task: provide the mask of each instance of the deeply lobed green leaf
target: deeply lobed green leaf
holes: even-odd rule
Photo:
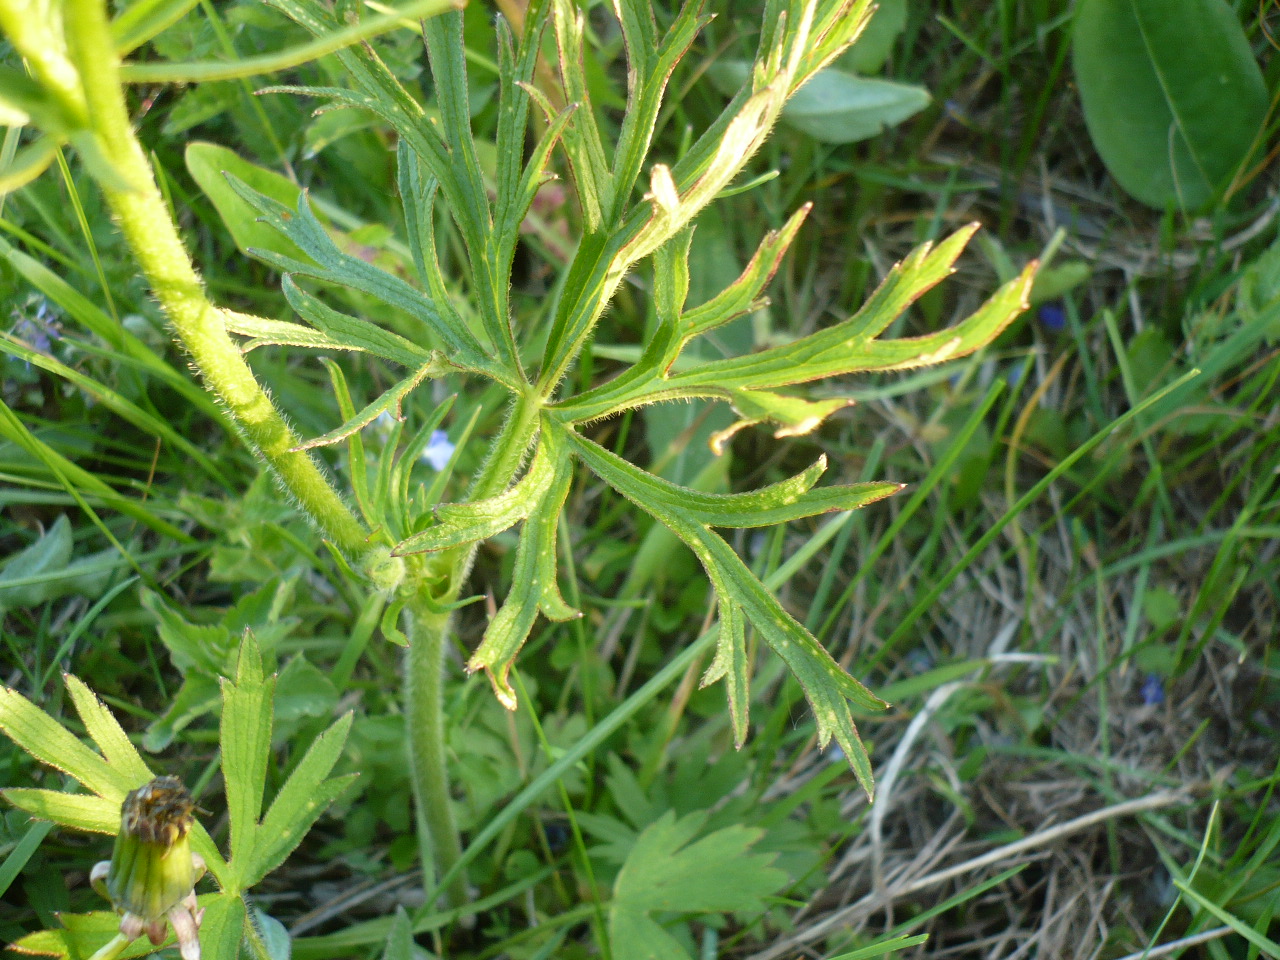
[[[354,774],[328,780],[329,774],[340,756],[354,717],[349,711],[316,739],[285,782],[262,820],[251,860],[244,868],[243,881],[246,886],[251,886],[280,865],[298,844],[315,821],[324,811],[355,779]]]
[[[722,601],[721,613],[729,618],[722,626],[721,646],[707,676],[713,679],[738,671],[729,681],[736,736],[745,732],[747,721],[747,666],[737,647],[741,636],[738,609],[787,665],[800,683],[817,720],[819,744],[824,747],[834,737],[868,795],[873,791],[870,763],[852,719],[849,702],[873,711],[888,706],[842,669],[802,625],[790,615],[722,538],[709,529],[711,525],[751,526],[752,506],[759,506],[785,519],[813,515],[828,509],[852,509],[901,489],[897,484],[860,485],[856,488],[834,488],[835,494],[808,496],[809,488],[820,471],[814,469],[787,482],[750,494],[721,497],[683,488],[649,474],[586,439],[569,432],[568,437],[575,452],[606,483],[672,530],[698,557]]]
[[[572,472],[561,448],[563,444],[556,427],[544,426],[543,435],[552,446],[553,454],[559,454],[557,467],[539,500],[531,509],[522,530],[513,571],[513,586],[502,606],[487,627],[482,641],[466,664],[469,671],[486,670],[496,694],[504,705],[514,709],[516,698],[507,678],[516,656],[529,635],[539,611],[552,620],[565,621],[582,615],[565,601],[558,587],[556,568],[556,542],[559,517],[569,490]]]
[[[439,505],[434,509],[436,524],[406,539],[396,546],[394,554],[398,556],[444,549],[488,538],[507,529],[528,516],[533,511],[552,482],[559,465],[557,457],[549,447],[555,442],[544,435],[526,475],[515,485],[495,497],[464,503]]]
[[[689,957],[684,948],[649,915],[653,914],[733,912],[753,913],[762,910],[766,898],[780,890],[787,881],[786,873],[772,865],[775,854],[751,853],[751,847],[760,840],[764,831],[740,826],[726,827],[694,840],[706,821],[705,814],[695,813],[679,818],[670,809],[638,836],[615,882],[609,910],[610,940],[617,960],[672,960]]]

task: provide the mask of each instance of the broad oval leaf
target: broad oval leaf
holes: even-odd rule
[[[929,104],[932,98],[924,88],[877,78],[863,77],[833,67],[818,72],[793,95],[781,112],[781,119],[790,126],[823,143],[846,144],[871,138],[911,117]],[[709,72],[716,86],[724,92],[732,92],[748,81],[749,65],[743,61],[729,61],[712,67]]]
[[[878,0],[874,13],[852,46],[836,62],[860,74],[870,74],[880,71],[887,61],[898,38],[906,28],[908,17],[908,0]]]
[[[1111,174],[1123,189],[1142,202],[1161,210],[1174,203],[1189,211],[1203,207],[1217,196],[1248,158],[1265,121],[1269,101],[1263,78],[1236,14],[1224,0],[1080,0],[1075,27],[1074,66],[1090,137]]]
[[[193,142],[186,147],[185,156],[188,171],[213,204],[242,254],[248,255],[249,248],[260,248],[309,262],[310,258],[291,240],[269,225],[258,221],[259,212],[233,189],[223,174],[230,173],[265,195],[290,208],[297,206],[300,188],[283,176],[245,160],[229,149],[211,143]]]

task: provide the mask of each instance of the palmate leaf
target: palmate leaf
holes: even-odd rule
[[[342,749],[350,724],[350,715],[341,718],[315,740],[259,823],[271,744],[275,677],[265,674],[260,649],[251,631],[246,630],[237,657],[235,681],[224,680],[221,732],[222,761],[231,831],[231,866],[238,890],[247,889],[284,861],[315,820],[352,780],[348,778],[326,779]]]
[[[352,718],[347,713],[316,739],[294,769],[260,823],[258,819],[271,743],[273,678],[265,675],[258,645],[247,631],[237,656],[235,681],[224,681],[221,751],[231,829],[232,862],[224,861],[201,823],[193,826],[192,849],[203,857],[223,891],[198,897],[205,912],[199,935],[206,960],[235,960],[247,929],[245,905],[240,893],[280,865],[330,803],[351,783],[355,776],[328,777],[343,748]],[[38,789],[9,789],[2,795],[19,809],[70,828],[112,835],[120,829],[120,804],[126,793],[152,779],[152,772],[113,716],[81,680],[67,676],[68,690],[84,725],[102,752],[99,756],[57,722],[12,689],[0,692],[0,730],[38,759],[68,773],[95,792],[91,796]],[[100,911],[87,914],[59,914],[62,928],[29,934],[12,946],[17,952],[65,958],[88,957],[114,939],[121,922],[116,912]],[[131,942],[118,957],[140,957],[174,944],[173,934],[157,948],[144,937]]]
[[[68,774],[90,790],[93,795],[75,795],[36,789],[4,790],[2,795],[20,809],[69,828],[112,834],[118,832],[120,805],[127,793],[152,779],[150,769],[110,712],[80,680],[67,676],[68,689],[85,728],[102,753],[96,753],[71,732],[16,691],[6,688],[0,691],[0,731],[39,761]],[[192,833],[192,848],[204,858],[211,872],[224,887],[231,877],[230,870],[203,826],[197,823]]]
[[[506,288],[509,279],[489,246],[495,235],[509,230],[510,223],[494,222],[476,158],[470,125],[460,16],[450,14],[426,27],[432,71],[440,101],[439,123],[429,117],[367,45],[354,46],[335,52],[357,89],[325,88],[276,88],[326,97],[333,103],[372,111],[390,124],[440,188],[463,237],[474,281],[473,294],[486,335],[500,356],[483,368],[464,357],[462,363],[518,390],[523,378],[519,374],[519,360],[510,329]],[[314,0],[266,0],[319,37],[341,26],[330,10]],[[532,4],[527,21],[536,28],[527,32],[521,62],[529,65],[527,76],[532,76],[541,6]],[[503,176],[498,185],[497,205],[500,213],[509,212],[512,202],[503,193],[512,178]],[[507,98],[508,106],[525,98],[518,92]],[[505,143],[509,153],[515,140]]]
[[[671,529],[699,558],[720,597],[722,622],[717,656],[703,681],[727,677],[736,738],[740,744],[747,731],[748,682],[743,644],[743,618],[748,621],[783,660],[799,682],[814,712],[821,747],[835,737],[868,796],[873,791],[870,763],[853,722],[849,702],[871,711],[888,706],[842,669],[803,626],[791,616],[712,527],[747,527],[769,524],[835,510],[855,509],[902,489],[899,484],[885,483],[811,489],[825,465],[824,461],[788,481],[745,494],[719,495],[698,492],[653,476],[590,441],[568,431],[569,443],[592,471],[629,500]]]
[[[146,781],[114,767],[102,756],[96,753],[58,722],[15,690],[4,688],[0,693],[0,731],[42,763],[68,774],[99,796],[118,806],[128,792]]]
[[[750,81],[672,169],[659,164],[651,169],[649,194],[622,218],[618,227],[608,237],[587,232],[567,276],[544,351],[538,387],[548,393],[559,383],[572,360],[580,352],[615,289],[631,266],[663,245],[688,225],[736,177],[767,137],[788,97],[815,71],[833,59],[856,34],[870,13],[869,0],[853,0],[832,5],[819,14],[815,3],[790,3],[787,15],[782,15],[782,3],[771,3],[765,15],[757,66]]]
[[[252,858],[244,869],[243,882],[251,886],[279,866],[298,844],[315,821],[333,801],[355,781],[355,773],[328,780],[329,774],[340,756],[351,726],[353,716],[349,711],[315,740],[277,795],[262,820]]]
[[[787,873],[771,865],[776,855],[749,852],[763,834],[762,830],[734,825],[694,840],[706,821],[705,813],[692,813],[678,819],[673,811],[668,811],[638,836],[615,882],[608,920],[612,955],[619,960],[689,960],[686,950],[649,915],[655,913],[759,912],[768,898],[787,884]]]
[[[251,631],[246,631],[239,650],[234,682],[224,679],[222,683],[222,712],[220,737],[231,837],[231,865],[240,878],[254,849],[270,748],[275,677],[265,677],[259,647]]]

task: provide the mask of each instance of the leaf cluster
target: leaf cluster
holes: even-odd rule
[[[865,0],[772,0],[766,6],[758,52],[748,77],[720,115],[673,165],[652,164],[643,196],[642,175],[670,77],[707,20],[701,0],[686,2],[663,31],[648,4],[614,0],[628,58],[628,103],[615,145],[606,146],[583,73],[583,16],[568,0],[534,0],[518,39],[500,18],[496,172],[483,171],[470,124],[461,14],[447,13],[423,24],[439,114],[429,116],[367,45],[340,51],[352,86],[276,88],[323,99],[326,108],[371,110],[398,134],[399,187],[420,288],[336,247],[303,194],[293,209],[228,174],[232,190],[303,257],[255,247],[251,253],[284,273],[284,293],[303,323],[236,317],[231,324],[255,346],[271,343],[369,353],[405,370],[394,386],[306,447],[346,441],[359,459],[359,430],[385,412],[398,416],[405,397],[429,380],[456,373],[482,378],[510,392],[510,417],[468,502],[440,505],[428,516],[378,514],[376,525],[397,535],[395,555],[470,556],[478,543],[522,522],[512,587],[466,666],[487,671],[502,703],[516,704],[507,673],[540,613],[556,621],[579,615],[562,597],[556,583],[557,526],[577,461],[677,535],[702,561],[719,599],[720,643],[704,683],[726,678],[736,742],[748,733],[749,674],[745,638],[748,624],[786,661],[814,707],[821,744],[836,738],[868,793],[872,775],[848,705],[877,709],[885,704],[847,674],[762,585],[715,529],[761,526],[867,505],[899,488],[887,483],[815,488],[824,462],[783,483],[742,495],[713,497],[664,481],[597,446],[582,431],[590,422],[653,403],[700,397],[729,401],[739,421],[713,439],[717,453],[733,433],[752,424],[771,423],[778,437],[807,433],[849,401],[839,397],[815,400],[784,391],[798,385],[864,371],[907,369],[962,356],[987,344],[1025,307],[1034,265],[999,290],[981,309],[955,327],[922,337],[883,341],[879,335],[918,298],[948,275],[976,225],[918,251],[894,268],[864,307],[839,324],[758,353],[676,368],[687,344],[764,305],[764,290],[804,219],[807,207],[765,238],[739,279],[701,306],[686,310],[692,222],[736,177],[771,131],[788,99],[855,39],[871,9]],[[555,291],[549,328],[528,330],[511,311],[511,271],[520,228],[540,185],[553,176],[551,160],[558,146],[573,184],[583,233]],[[564,379],[625,275],[647,260],[652,262],[657,325],[636,365],[607,382],[573,396]],[[412,320],[419,336],[400,336],[369,320],[336,311],[300,285],[302,278],[353,288]],[[466,250],[466,301],[460,302],[441,270],[436,248],[436,202],[442,200]],[[334,32],[353,13],[349,3],[330,11],[314,0],[269,0],[318,37]],[[558,83],[546,83],[537,72],[546,33],[553,39]],[[541,136],[526,158],[524,139],[533,106],[541,113]]]

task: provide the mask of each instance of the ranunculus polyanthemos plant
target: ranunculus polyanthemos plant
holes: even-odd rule
[[[497,20],[500,75],[495,174],[483,173],[472,134],[461,13],[449,10],[422,23],[437,99],[430,117],[365,43],[351,44],[395,23],[395,17],[360,21],[354,0],[265,0],[318,38],[282,65],[333,51],[346,69],[347,86],[274,88],[378,115],[398,136],[398,178],[417,284],[339,250],[303,196],[292,209],[229,177],[235,192],[290,243],[252,252],[279,271],[298,322],[264,319],[221,309],[209,301],[129,123],[123,84],[261,74],[269,65],[135,63],[120,58],[150,36],[148,23],[109,21],[103,0],[0,1],[0,24],[30,71],[0,76],[5,108],[40,130],[5,175],[9,187],[40,172],[60,143],[77,147],[205,385],[233,414],[245,439],[323,532],[406,624],[406,716],[425,867],[452,877],[451,898],[466,896],[456,865],[461,847],[451,818],[441,709],[445,637],[479,542],[521,523],[512,586],[466,666],[486,672],[504,705],[516,701],[507,673],[540,614],[556,621],[579,616],[557,589],[557,524],[578,463],[666,526],[698,556],[716,592],[720,620],[716,654],[702,681],[725,680],[734,736],[739,745],[749,732],[748,625],[787,663],[813,708],[820,744],[835,739],[868,794],[873,776],[849,708],[885,705],[837,664],[765,587],[716,530],[770,525],[826,512],[856,509],[897,491],[895,483],[817,486],[825,461],[784,482],[741,494],[713,495],[671,484],[592,442],[585,425],[656,402],[707,397],[730,404],[740,419],[714,443],[747,426],[767,425],[780,437],[810,432],[847,400],[809,398],[801,385],[867,371],[901,370],[958,358],[986,345],[1026,306],[1034,264],[957,326],[920,337],[882,340],[879,335],[919,297],[949,274],[975,226],[914,252],[888,274],[868,302],[847,319],[784,345],[688,367],[676,364],[688,343],[763,305],[766,286],[805,218],[806,207],[766,237],[738,280],[699,307],[687,308],[690,240],[695,219],[738,175],[768,136],[789,96],[853,42],[870,12],[870,0],[766,0],[751,77],[712,123],[672,165],[647,160],[669,79],[707,21],[702,0],[688,0],[660,31],[648,0],[612,0],[628,53],[627,104],[615,143],[607,143],[583,75],[583,15],[572,0],[530,0],[517,29]],[[465,501],[422,508],[403,495],[409,470],[439,418],[406,446],[387,483],[368,489],[360,430],[431,380],[448,375],[487,379],[509,393],[508,411]],[[339,368],[329,365],[346,422],[307,442],[294,434],[243,360],[243,349],[272,344],[369,354],[405,371],[394,387],[361,410],[353,409]],[[557,286],[549,325],[538,329],[512,315],[511,272],[522,220],[559,156],[572,179],[582,230]],[[648,262],[658,323],[638,362],[617,377],[575,395],[567,376],[620,282]],[[352,287],[410,318],[418,334],[408,337],[325,303],[328,285]],[[446,208],[466,251],[465,275],[451,283],[441,272],[435,246],[437,204]],[[347,444],[352,497],[341,495],[308,451],[338,442]],[[558,80],[536,69],[548,31],[553,37]],[[425,16],[452,5],[420,0],[400,11]],[[541,133],[531,151],[524,146],[536,110]]]

